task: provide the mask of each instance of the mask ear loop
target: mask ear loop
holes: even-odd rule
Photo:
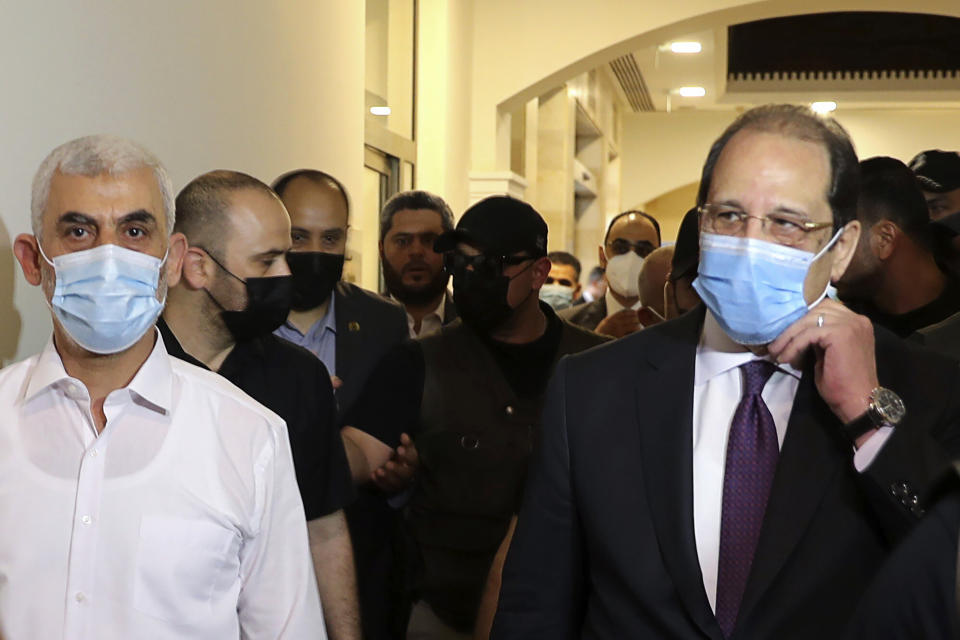
[[[841,235],[845,232],[847,225],[845,225],[836,232],[832,238],[812,259],[810,263],[811,265],[828,251],[829,251],[838,240]],[[823,291],[820,295],[814,302],[808,305],[808,310],[811,310],[826,298],[831,288],[831,283],[829,279]]]

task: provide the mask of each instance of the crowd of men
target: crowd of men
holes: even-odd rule
[[[381,210],[379,244],[384,296],[343,280],[352,202],[338,179],[318,169],[295,169],[268,183],[237,171],[211,170],[176,193],[160,160],[133,141],[104,135],[75,139],[51,151],[32,182],[31,232],[16,237],[13,250],[28,283],[40,287],[52,315],[53,334],[42,351],[0,373],[0,639],[252,639],[417,640],[615,638],[956,638],[960,632],[957,590],[960,478],[952,465],[960,449],[960,154],[930,149],[906,164],[888,156],[859,160],[844,128],[799,106],[769,105],[744,112],[717,138],[705,161],[696,203],[684,215],[674,243],[664,243],[659,222],[643,211],[628,210],[611,219],[591,273],[568,251],[548,251],[548,227],[532,205],[506,195],[484,198],[456,217],[442,197],[422,191],[399,192]]]

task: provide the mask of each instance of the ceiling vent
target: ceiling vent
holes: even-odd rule
[[[634,112],[651,112],[655,110],[649,91],[633,53],[619,57],[611,62],[610,66],[629,104]]]

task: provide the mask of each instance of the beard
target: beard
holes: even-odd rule
[[[445,292],[450,275],[442,268],[428,281],[418,285],[411,286],[404,284],[402,272],[395,269],[386,259],[382,259],[382,264],[384,279],[388,293],[405,305],[420,306],[425,305],[435,300]],[[415,263],[419,266],[426,266],[422,263]]]

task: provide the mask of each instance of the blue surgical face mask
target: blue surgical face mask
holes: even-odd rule
[[[818,254],[753,238],[702,233],[700,243],[700,259],[697,278],[693,281],[693,286],[724,331],[736,342],[745,345],[765,345],[771,342],[824,298],[826,290],[809,306],[804,297],[804,283],[811,264],[833,246],[842,232],[841,228]]]
[[[81,347],[93,353],[108,354],[121,352],[135,344],[155,322],[163,306],[163,301],[157,299],[160,270],[166,259],[161,260],[149,255],[112,244],[106,244],[90,249],[61,255],[49,260],[40,248],[42,257],[55,269],[55,288],[49,304],[55,316],[68,335]]]
[[[554,310],[558,310],[570,307],[573,301],[573,294],[574,288],[562,285],[558,283],[552,283],[550,284],[544,284],[539,291],[539,298],[551,306]]]

